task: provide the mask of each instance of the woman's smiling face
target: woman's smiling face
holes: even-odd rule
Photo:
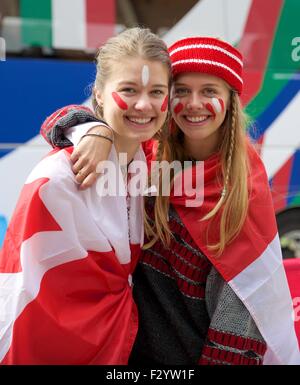
[[[206,145],[211,148],[212,152],[217,150],[219,142],[222,124],[224,121],[230,101],[230,89],[226,82],[219,78],[211,75],[200,73],[183,73],[175,79],[172,89],[172,96],[171,103],[172,115],[175,121],[185,135],[185,143],[190,141],[194,144],[198,141],[201,146]]]
[[[140,57],[125,58],[121,63],[114,63],[109,77],[104,84],[104,88],[101,92],[97,91],[96,94],[97,102],[103,106],[103,117],[114,130],[117,135],[125,139],[142,142],[151,138],[161,127],[166,119],[167,111],[169,74],[166,66],[158,61],[153,61],[145,60]]]

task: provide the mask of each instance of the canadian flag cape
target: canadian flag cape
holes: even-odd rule
[[[218,239],[218,222],[200,221],[213,208],[220,197],[221,188],[216,176],[220,166],[220,159],[218,155],[214,155],[204,162],[204,200],[202,205],[198,207],[186,207],[186,197],[172,195],[170,200],[196,243],[240,298],[248,309],[267,344],[267,349],[264,359],[264,364],[300,364],[299,348],[295,330],[293,305],[282,261],[282,256],[273,206],[266,172],[261,160],[252,146],[248,143],[248,149],[250,168],[249,184],[250,188],[249,209],[246,221],[238,237],[227,245],[223,254],[217,257],[207,246],[207,233],[212,244]],[[193,167],[194,179],[196,167]]]
[[[4,245],[0,255],[0,363],[5,364],[126,364],[136,335],[138,323],[137,310],[132,297],[131,276],[137,261],[143,240],[143,203],[142,196],[130,197],[130,208],[127,212],[126,193],[119,196],[98,196],[98,184],[85,191],[80,191],[76,184],[69,160],[71,149],[52,152],[42,160],[30,174],[24,186],[8,230]],[[118,183],[122,191],[126,190],[117,159],[116,153],[113,147],[109,158],[117,167]],[[145,161],[144,152],[140,149],[134,159]]]

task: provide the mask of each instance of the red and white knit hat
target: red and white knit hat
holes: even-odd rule
[[[243,62],[242,54],[238,50],[228,43],[215,38],[207,37],[192,37],[179,40],[169,48],[169,52],[172,64],[172,72],[174,76],[184,72],[198,72],[210,74],[221,78],[227,82],[230,86],[240,94],[241,94],[243,86],[242,74]]]

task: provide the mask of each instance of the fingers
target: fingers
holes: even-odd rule
[[[97,178],[100,175],[95,172],[91,173],[83,180],[84,181],[80,184],[79,188],[80,190],[84,190],[90,187],[96,182]]]
[[[82,161],[78,160],[72,169],[76,176],[75,177],[76,181],[80,184],[82,184],[87,178],[87,186],[91,186],[89,181],[95,181],[97,177],[99,174],[97,167],[97,166],[92,163],[88,163],[88,164],[84,161]]]
[[[71,155],[72,169],[75,175],[76,182],[79,184],[83,184],[82,189],[89,187],[95,182],[99,173],[101,173],[101,167],[98,166],[107,159],[108,159],[111,145],[107,140],[102,141],[98,137],[96,141],[94,137],[85,137],[78,145]]]
[[[90,173],[95,172],[97,168],[97,165],[95,161],[94,160],[90,160],[87,158],[83,156],[81,156],[72,167],[72,171],[77,175],[81,170],[81,174],[85,175],[86,176]]]
[[[74,165],[79,158],[80,156],[80,153],[75,149],[74,149],[70,157],[71,162],[72,162]]]
[[[82,170],[81,170],[76,174],[75,179],[77,183],[81,184],[84,180],[89,174],[89,172],[88,174],[86,170],[85,172],[83,168]]]
[[[78,172],[84,168],[85,166],[86,168],[86,163],[84,158],[79,158],[72,167],[72,172],[73,170],[74,174],[78,174]]]

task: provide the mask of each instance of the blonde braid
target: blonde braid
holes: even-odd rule
[[[231,168],[232,163],[232,159],[235,143],[236,124],[237,108],[236,103],[234,97],[232,100],[232,110],[231,127],[230,142],[228,158],[227,162],[227,166],[225,175],[224,186],[222,192],[223,195],[225,196],[227,193],[228,186]]]
[[[168,222],[169,201],[169,197],[160,197],[160,199],[155,198],[154,212],[155,220],[155,224],[154,226],[150,223],[151,221],[144,207],[144,219],[145,232],[148,239],[152,238],[148,243],[143,246],[143,249],[147,249],[151,247],[159,238],[163,240],[167,243],[169,243],[171,233],[169,229]],[[151,170],[150,177],[152,180],[152,175],[158,173],[158,186],[156,186],[159,194],[161,193],[163,176],[163,170],[158,171],[159,167],[159,163],[163,160],[166,149],[165,143],[166,143],[168,132],[167,124],[165,124],[159,132],[158,139],[158,146],[156,155],[156,159],[158,162],[154,171]]]
[[[223,170],[223,175],[225,174],[224,179],[224,185],[221,194],[221,196],[215,207],[206,215],[201,219],[201,221],[209,219],[213,217],[219,210],[224,203],[225,200],[228,195],[230,174],[231,170],[233,151],[234,153],[235,139],[236,124],[237,108],[235,98],[232,98],[231,102],[232,112],[231,116],[230,139],[230,143],[228,152],[225,156],[225,165],[226,163],[225,173]]]

